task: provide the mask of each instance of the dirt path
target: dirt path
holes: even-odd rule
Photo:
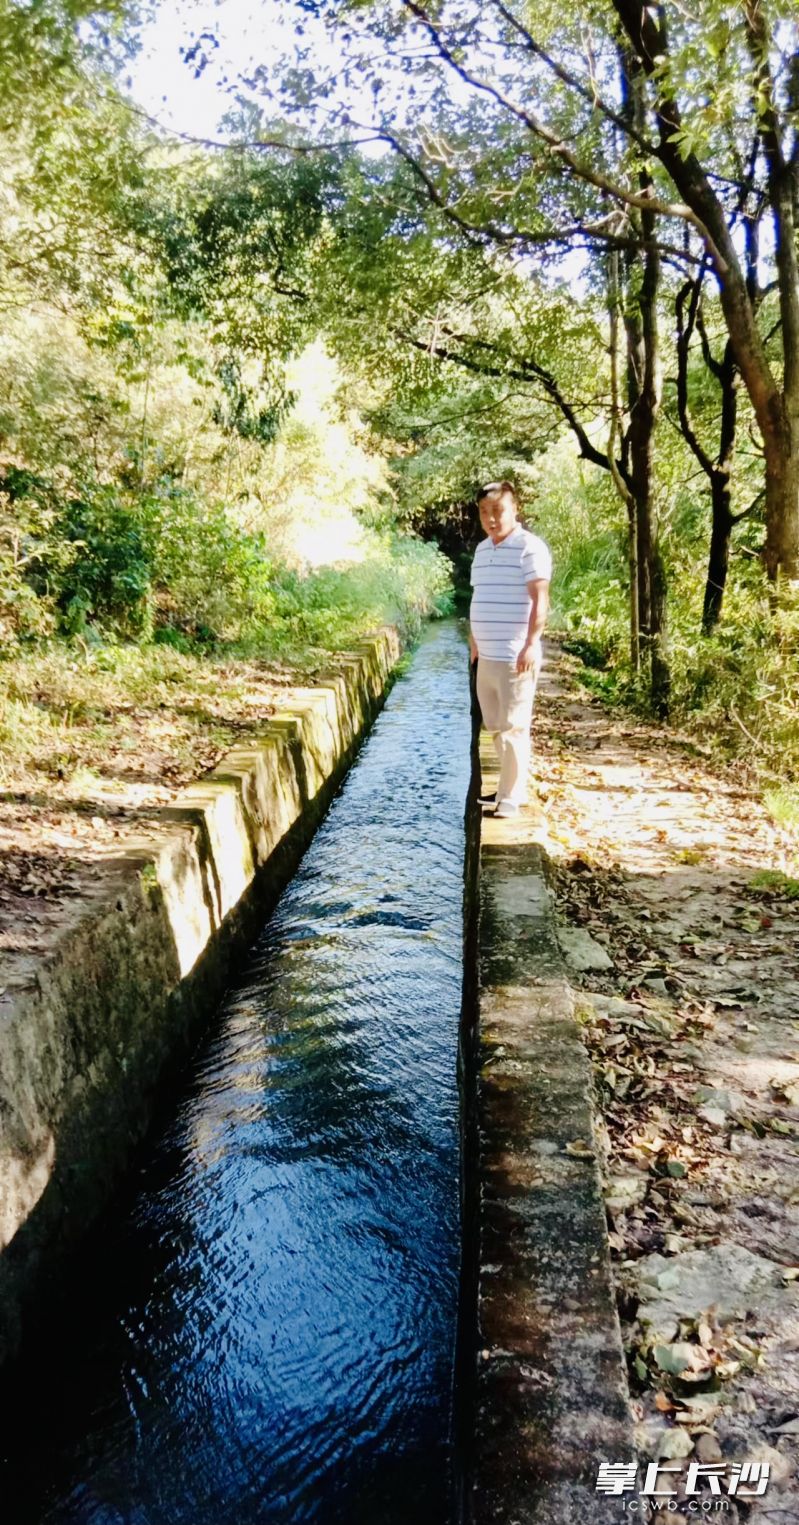
[[[799,844],[774,827],[752,789],[661,730],[607,710],[585,694],[576,677],[579,664],[553,648],[542,685],[534,728],[536,789],[547,818],[562,928],[605,1119],[609,1218],[641,1454],[713,1462],[768,1460],[771,1470],[768,1492],[753,1505],[735,1505],[740,1519],[799,1521],[799,907],[790,878],[764,886],[759,873],[799,874]]]

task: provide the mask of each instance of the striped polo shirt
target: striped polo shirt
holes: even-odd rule
[[[551,580],[552,565],[550,551],[540,538],[518,525],[496,546],[489,536],[478,544],[472,564],[471,581],[473,592],[470,609],[470,625],[480,656],[488,660],[514,661],[525,642],[532,603],[527,587],[528,582],[542,579]]]

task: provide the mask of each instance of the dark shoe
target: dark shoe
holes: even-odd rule
[[[492,807],[496,805],[497,801],[497,796],[496,791],[489,793],[482,790],[478,796],[478,803],[483,806]]]

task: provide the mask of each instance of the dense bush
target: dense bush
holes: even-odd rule
[[[107,626],[123,636],[140,636],[150,632],[152,621],[152,550],[137,508],[125,502],[112,487],[101,487],[82,498],[69,501],[54,523],[55,536],[61,537],[74,552],[58,571],[44,557],[41,565],[55,594],[63,631],[69,635],[83,630],[88,622]]]
[[[762,571],[751,550],[762,532],[756,523],[742,525],[734,548],[722,622],[711,636],[701,634],[702,595],[707,555],[707,505],[684,487],[677,492],[668,532],[663,543],[670,586],[669,652],[672,671],[672,717],[680,726],[700,732],[704,742],[743,753],[766,772],[793,777],[799,774],[799,595],[788,586],[777,597],[763,586]],[[559,443],[540,461],[537,488],[541,508],[539,527],[554,551],[553,622],[570,646],[587,664],[586,680],[607,698],[647,708],[646,686],[631,673],[629,659],[627,568],[619,504],[605,480],[580,466],[568,441]]]
[[[398,624],[409,636],[415,633],[425,615],[446,613],[452,608],[452,565],[433,545],[402,536],[374,538],[371,552],[363,561],[343,568],[327,567],[306,575],[284,571],[276,576],[274,586],[275,604],[271,640],[292,649],[308,645],[334,649],[353,636],[384,622]]]
[[[344,566],[325,566],[302,573],[272,559],[263,532],[243,530],[220,505],[200,503],[194,494],[165,482],[156,491],[137,496],[116,487],[93,484],[78,497],[59,502],[54,487],[39,481],[15,482],[17,523],[23,514],[42,517],[41,502],[47,501],[47,533],[28,537],[29,554],[15,563],[0,560],[0,636],[8,648],[22,640],[59,630],[62,634],[142,640],[151,639],[183,649],[229,643],[300,656],[309,648],[334,648],[370,627],[389,620],[413,631],[423,616],[447,607],[451,578],[450,564],[435,548],[411,537],[365,532],[360,560]]]
[[[385,451],[341,393],[341,369],[316,342],[286,365],[285,411],[276,429],[254,434],[218,408],[220,387],[228,375],[207,325],[169,318],[152,327],[118,317],[127,310],[124,298],[89,337],[76,323],[44,314],[15,314],[0,339],[0,419],[6,454],[0,466],[0,613],[0,650],[54,635],[85,642],[151,640],[184,652],[234,644],[302,658],[310,647],[331,648],[372,625],[391,619],[412,629],[422,613],[431,612],[449,584],[449,563],[411,535],[398,536]],[[260,361],[242,355],[236,372],[256,412],[271,394]]]
[[[40,577],[42,557],[49,555],[56,560],[56,541],[51,533],[54,513],[46,499],[36,489],[36,481],[11,467],[6,474],[5,490],[0,490],[0,651],[35,638],[51,634],[56,624],[54,602],[46,595],[49,590]],[[61,560],[67,560],[69,553],[62,543]]]

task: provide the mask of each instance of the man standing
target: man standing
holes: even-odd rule
[[[470,646],[472,662],[477,661],[477,696],[485,728],[492,734],[500,768],[495,807],[496,816],[513,817],[526,801],[533,702],[541,660],[541,636],[548,612],[551,556],[544,542],[518,524],[518,498],[511,482],[502,481],[483,487],[478,499],[480,518],[486,537],[477,547],[471,571]]]

